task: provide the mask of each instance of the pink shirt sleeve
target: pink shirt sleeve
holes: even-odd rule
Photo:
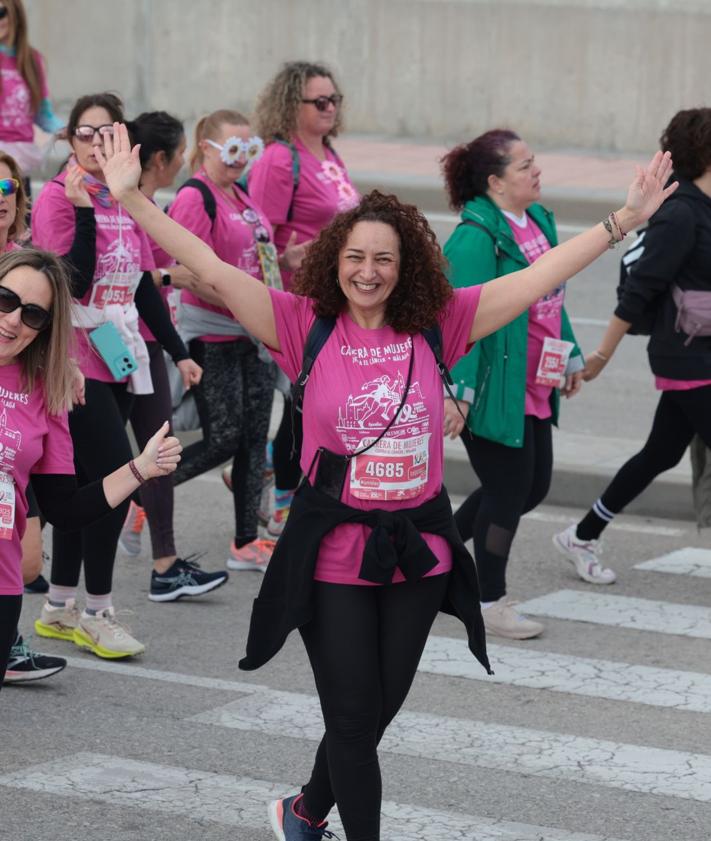
[[[261,158],[255,163],[249,176],[249,195],[264,212],[274,227],[286,223],[289,208],[291,204],[294,191],[294,182],[291,151],[278,141],[269,144]]]
[[[63,185],[50,180],[42,189],[32,208],[32,241],[36,246],[63,256],[69,252],[74,239],[75,229],[75,214],[73,205],[66,198]]]
[[[71,475],[75,474],[73,445],[69,431],[67,413],[65,412],[58,415],[47,415],[48,430],[43,443],[43,453],[40,459],[31,469],[32,474],[48,474]]]
[[[201,193],[195,187],[185,187],[178,192],[168,211],[169,216],[210,246],[214,248],[212,233],[212,223],[206,211]]]
[[[276,362],[293,383],[301,369],[305,342],[310,328],[316,318],[311,299],[274,289],[269,287],[275,319],[277,335],[281,350],[277,351],[269,349],[270,353]]]
[[[453,296],[440,319],[445,364],[450,368],[471,349],[472,344],[469,340],[472,326],[478,307],[482,285],[467,287],[455,289]]]

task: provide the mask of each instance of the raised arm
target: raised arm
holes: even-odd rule
[[[538,300],[589,265],[609,247],[611,235],[602,223],[547,252],[526,269],[491,280],[483,286],[479,306],[472,325],[471,340],[474,341],[495,331],[511,321]],[[645,169],[639,168],[628,193],[625,206],[615,214],[621,229],[626,233],[644,223],[677,187],[677,182],[665,187],[671,173],[672,165],[670,154],[657,152]]]
[[[97,149],[95,153],[103,171],[106,182],[114,198],[122,204],[140,226],[160,247],[197,276],[199,284],[216,294],[222,303],[250,333],[275,350],[279,350],[273,309],[268,290],[262,282],[237,268],[220,260],[204,242],[170,218],[144,196],[138,187],[140,175],[139,146],[131,147],[126,125],[115,123],[113,139],[105,134],[103,152]]]

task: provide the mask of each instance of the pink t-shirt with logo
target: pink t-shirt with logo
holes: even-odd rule
[[[565,283],[540,299],[529,308],[525,413],[544,420],[551,416],[550,399],[552,387],[536,383],[536,375],[541,357],[544,342],[546,338],[560,339],[565,289]],[[516,243],[529,264],[534,262],[551,247],[542,231],[529,215],[525,214],[525,224],[521,225],[511,214],[504,213]]]
[[[300,465],[306,475],[320,445],[340,454],[353,453],[377,437],[398,409],[407,380],[412,344],[411,337],[388,326],[371,330],[360,327],[344,312],[317,357],[305,390],[303,407],[304,433]],[[443,475],[443,389],[430,346],[420,333],[414,336],[414,362],[408,398],[397,420],[383,439],[371,450],[352,460],[341,501],[362,511],[377,508],[393,511],[403,507],[416,507],[434,498],[441,488]],[[311,299],[271,289],[280,350],[271,354],[292,382],[300,372],[306,336],[315,319]],[[345,584],[370,584],[357,576],[370,528],[357,524],[342,524],[323,537],[315,571],[316,580]],[[440,319],[445,364],[450,367],[470,349],[469,337],[482,286],[455,289],[454,297]],[[450,570],[452,561],[451,548],[444,538],[426,533],[424,539],[439,561],[430,576]],[[404,581],[401,571],[396,568],[393,582]]]
[[[35,115],[31,100],[30,89],[17,68],[17,58],[0,51],[0,74],[2,78],[2,91],[0,97],[0,142],[33,142],[33,126]],[[42,99],[49,97],[43,59],[37,51],[33,51],[39,71],[40,93]]]
[[[74,475],[73,447],[69,432],[66,413],[51,415],[47,413],[41,384],[37,384],[30,395],[23,390],[20,364],[0,365],[0,491],[0,595],[20,595],[23,591],[21,567],[21,539],[24,534],[28,507],[26,493],[30,473]],[[14,486],[14,525],[10,526],[13,508],[6,491],[10,480]]]
[[[275,241],[279,254],[283,252],[292,232],[296,232],[296,243],[314,239],[322,229],[328,225],[336,214],[351,209],[359,203],[359,196],[349,177],[344,165],[331,149],[324,145],[325,160],[321,161],[308,150],[298,138],[294,142],[299,155],[300,172],[298,188],[295,193],[291,150],[282,143],[274,142],[269,144],[261,158],[255,162],[249,176],[249,193],[265,212],[276,231]],[[281,272],[285,290],[290,288],[292,277],[290,272]],[[292,208],[291,218],[287,220],[290,204]]]
[[[260,208],[258,202],[237,187],[233,187],[234,200],[232,200],[209,179],[203,170],[192,176],[202,181],[209,187],[216,201],[216,218],[213,224],[206,212],[202,195],[196,188],[188,187],[180,190],[169,209],[169,216],[189,230],[210,246],[220,259],[242,270],[258,279],[263,279],[255,235],[259,231],[268,235],[269,241],[273,241],[272,227],[267,216]],[[187,290],[181,290],[181,301],[232,318],[232,314],[228,309],[210,304]],[[200,336],[202,341],[209,342],[236,341],[231,337],[216,335]],[[258,221],[251,223],[245,218],[245,211],[251,211],[258,217]],[[251,214],[247,212],[246,217],[251,218]]]
[[[96,265],[93,284],[79,303],[101,308],[109,303],[128,304],[132,302],[143,271],[152,271],[155,267],[148,237],[128,213],[113,201],[108,208],[103,206],[91,195],[96,221]],[[35,245],[65,256],[70,250],[75,232],[75,211],[64,190],[65,173],[61,173],[56,179],[45,184],[33,206],[32,217],[32,237]],[[79,366],[86,377],[105,382],[115,382],[109,369],[90,343],[86,331],[76,328],[76,335]]]

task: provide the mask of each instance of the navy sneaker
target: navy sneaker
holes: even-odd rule
[[[174,601],[185,596],[196,596],[205,594],[223,585],[228,580],[229,574],[224,571],[210,573],[202,570],[197,563],[178,558],[165,573],[152,572],[149,599],[156,602]]]
[[[3,684],[14,684],[34,681],[50,677],[58,673],[66,667],[67,662],[64,658],[40,654],[31,650],[24,642],[22,637],[18,636],[16,641],[11,650],[6,672]]]
[[[314,827],[307,819],[297,814],[294,809],[295,803],[302,798],[304,794],[299,794],[294,796],[270,802],[268,810],[271,826],[279,841],[319,841],[323,839],[337,839],[338,837],[327,829],[327,822],[325,821]]]
[[[24,594],[47,593],[49,590],[49,584],[41,573],[34,581],[29,582],[24,585]]]

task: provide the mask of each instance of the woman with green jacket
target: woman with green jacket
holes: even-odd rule
[[[565,287],[564,283],[506,326],[480,341],[452,370],[458,407],[451,398],[446,401],[444,432],[454,438],[463,431],[465,416],[468,432],[461,436],[481,486],[466,499],[454,517],[463,540],[473,539],[481,589],[484,621],[489,633],[517,640],[538,636],[544,626],[520,615],[506,598],[506,564],[521,515],[542,503],[549,489],[552,469],[552,424],[557,423],[560,393],[571,398],[580,388],[584,361],[563,306]],[[454,287],[483,283],[526,267],[558,243],[553,214],[537,203],[540,196],[540,171],[527,144],[512,131],[496,129],[452,150],[441,161],[451,206],[460,211],[462,220],[443,248],[450,265],[449,278]],[[598,565],[585,579],[593,583],[612,583],[615,573]]]

